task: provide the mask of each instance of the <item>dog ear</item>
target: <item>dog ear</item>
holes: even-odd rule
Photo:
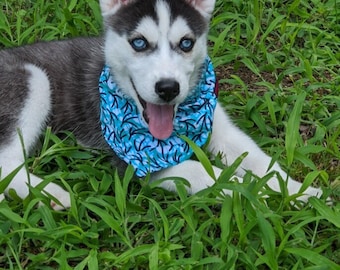
[[[201,13],[205,18],[210,19],[211,16],[214,9],[215,4],[215,0],[186,0],[186,1]]]
[[[125,5],[132,1],[130,0],[100,0],[100,4],[101,10],[103,15],[112,14],[113,14],[123,5]]]

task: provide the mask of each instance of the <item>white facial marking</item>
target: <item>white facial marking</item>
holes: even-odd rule
[[[159,36],[158,28],[153,19],[149,17],[146,17],[139,23],[135,31],[134,31],[136,34],[136,36],[141,35],[145,37],[149,43],[151,43],[156,44],[158,40]]]
[[[170,26],[170,16],[171,16],[170,12],[169,7],[166,3],[162,1],[158,1],[156,4],[156,11],[158,15],[159,23],[158,27],[159,29],[160,36],[164,38],[167,34]]]
[[[173,23],[171,28],[169,30],[168,36],[170,41],[174,42],[175,44],[180,39],[183,37],[193,37],[194,39],[194,36],[185,19],[181,17],[178,17]]]

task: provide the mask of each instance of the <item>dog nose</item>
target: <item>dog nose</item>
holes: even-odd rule
[[[169,102],[175,98],[179,93],[180,91],[180,87],[178,82],[174,80],[170,79],[163,79],[155,84],[155,91],[160,98],[167,102]]]

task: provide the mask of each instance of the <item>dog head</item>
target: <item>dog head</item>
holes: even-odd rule
[[[164,139],[170,136],[173,130],[173,120],[178,104],[182,103],[196,85],[207,53],[206,44],[209,20],[216,0],[101,0],[100,3],[104,19],[105,31],[105,52],[106,62],[110,67],[117,83],[125,94],[134,99],[140,112],[149,126],[150,131],[157,139]]]

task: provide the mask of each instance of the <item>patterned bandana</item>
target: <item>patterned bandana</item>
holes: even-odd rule
[[[101,99],[101,113],[100,117],[102,130],[104,136],[107,142],[117,155],[127,163],[133,165],[137,176],[142,177],[149,173],[155,172],[180,163],[188,159],[192,156],[193,152],[189,145],[181,138],[182,134],[194,142],[200,147],[205,144],[212,129],[213,116],[215,107],[217,102],[216,93],[217,85],[214,70],[211,60],[207,57],[205,61],[204,71],[201,76],[200,81],[192,93],[184,102],[179,105],[174,118],[174,130],[169,138],[162,140],[156,138],[150,133],[147,125],[137,107],[135,101],[131,98],[126,96],[114,81],[114,74],[111,75],[109,66],[104,66],[100,77],[99,88]]]

